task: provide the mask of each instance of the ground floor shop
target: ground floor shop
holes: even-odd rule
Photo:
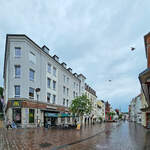
[[[75,121],[75,117],[70,115],[68,108],[55,105],[45,104],[47,103],[38,102],[38,103],[34,101],[17,99],[12,99],[8,101],[8,102],[6,110],[6,121],[9,120],[12,122],[13,120],[16,124],[16,125],[24,128],[29,127],[46,127],[48,123],[50,126],[54,126],[59,124],[68,123],[72,123]]]

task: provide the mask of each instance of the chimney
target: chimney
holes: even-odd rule
[[[56,55],[54,55],[53,57],[58,63],[59,61],[59,57]]]
[[[60,64],[65,68],[67,67],[67,64],[63,62],[63,63]]]
[[[67,69],[67,70],[72,73],[72,69],[70,68]]]
[[[48,55],[49,53],[49,48],[44,45],[42,48],[44,52],[45,51]]]

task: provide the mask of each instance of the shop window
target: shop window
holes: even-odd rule
[[[65,124],[63,123],[65,123],[65,118],[63,116],[61,119],[61,123]]]
[[[34,109],[29,109],[29,123],[34,123]]]
[[[70,117],[67,117],[67,123],[70,123]]]
[[[21,108],[14,108],[13,111],[13,121],[16,123],[21,123]]]

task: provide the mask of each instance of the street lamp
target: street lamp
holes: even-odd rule
[[[39,97],[38,92],[40,92],[40,88],[36,88],[35,91],[36,91],[37,99],[37,128],[39,126],[38,123],[38,101]]]

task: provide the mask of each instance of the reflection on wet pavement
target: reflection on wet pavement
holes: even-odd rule
[[[46,129],[42,128],[34,129],[17,129],[11,130],[13,129],[7,130],[9,131],[0,129],[0,150],[8,149],[13,150],[36,150],[40,149],[47,150],[55,150],[59,149],[68,150],[150,150],[150,132],[146,129],[145,129],[140,125],[126,122],[126,123],[122,122],[118,127],[116,123],[107,123],[91,125],[84,127],[79,131],[75,129],[65,129],[67,130],[60,129]]]

